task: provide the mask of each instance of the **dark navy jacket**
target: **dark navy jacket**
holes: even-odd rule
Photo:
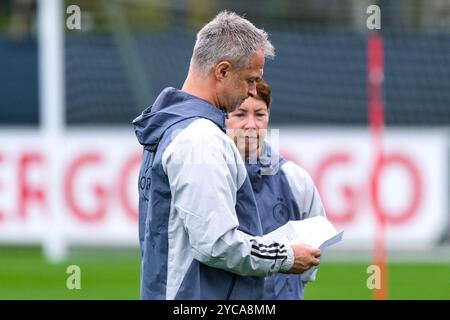
[[[263,233],[267,234],[282,226],[290,220],[299,220],[315,216],[325,216],[325,212],[318,193],[310,176],[307,172],[292,162],[284,159],[272,150],[269,145],[265,143],[261,158],[252,165],[246,160],[246,166],[255,196],[262,223]],[[303,290],[306,283],[315,279],[302,279],[301,275],[276,274],[266,278],[264,293],[264,299],[282,300],[303,299]]]

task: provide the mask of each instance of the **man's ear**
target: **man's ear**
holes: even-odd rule
[[[231,71],[232,67],[229,61],[223,60],[225,61],[221,61],[215,66],[214,70],[214,74],[216,78],[216,79],[221,80],[228,76]]]

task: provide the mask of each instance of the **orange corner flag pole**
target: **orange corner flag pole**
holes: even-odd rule
[[[374,32],[369,35],[367,48],[368,74],[368,106],[369,124],[374,146],[374,167],[372,173],[372,178],[371,197],[374,198],[376,193],[375,175],[378,174],[384,160],[383,145],[384,114],[382,94],[382,87],[384,74],[383,57],[383,37],[378,33]],[[384,300],[388,299],[388,271],[386,258],[385,239],[386,220],[384,215],[378,207],[375,207],[376,223],[374,246],[374,264],[379,267],[381,279],[379,288],[375,288],[373,298],[377,300]]]

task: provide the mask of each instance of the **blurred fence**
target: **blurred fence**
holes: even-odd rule
[[[71,1],[65,4],[78,4],[82,14],[81,30],[66,30],[65,49],[66,73],[66,120],[69,125],[90,124],[128,124],[166,86],[180,87],[186,74],[196,32],[201,25],[221,9],[236,10],[269,32],[277,52],[276,60],[267,62],[265,76],[273,88],[274,104],[272,115],[272,124],[343,125],[367,125],[366,40],[367,36],[365,4],[379,3],[382,15],[382,31],[385,43],[385,73],[384,96],[387,125],[446,126],[450,124],[450,1],[278,1],[275,5],[268,1],[247,1],[240,3],[229,1],[97,1]],[[5,34],[0,41],[0,80],[3,85],[0,98],[5,107],[0,110],[0,123],[37,123],[37,46],[32,25],[29,36],[15,41]]]

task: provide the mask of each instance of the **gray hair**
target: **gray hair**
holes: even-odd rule
[[[251,22],[233,12],[222,11],[211,21],[207,24],[197,33],[197,37],[192,56],[191,63],[193,67],[204,75],[208,74],[211,70],[219,61],[226,60],[230,61],[237,69],[241,69],[249,65],[253,54],[263,49],[265,57],[274,58],[274,47],[268,39],[268,35],[264,30],[256,28]]]

